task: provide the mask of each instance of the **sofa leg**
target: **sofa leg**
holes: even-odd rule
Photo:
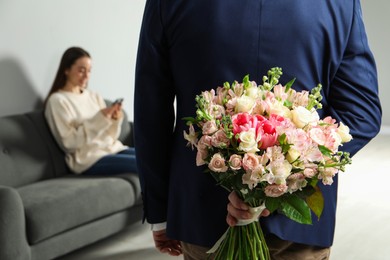
[[[0,249],[0,260],[31,260],[31,250],[26,238],[25,214],[21,199],[17,191],[10,187],[0,186]]]

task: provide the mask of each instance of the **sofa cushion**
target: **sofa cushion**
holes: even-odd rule
[[[114,213],[121,211],[134,205],[136,197],[133,185],[122,178],[108,177],[74,176],[53,179],[39,182],[22,187],[18,189],[24,205],[26,214],[26,225],[28,240],[30,244],[35,244],[38,242],[65,231]]]

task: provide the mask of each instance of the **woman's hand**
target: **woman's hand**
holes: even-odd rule
[[[107,107],[101,110],[102,113],[108,118],[117,120],[118,119],[122,117],[122,113],[121,104],[114,104],[112,105]]]
[[[158,231],[153,231],[153,237],[155,244],[156,248],[161,252],[163,253],[167,253],[170,255],[174,256],[178,256],[182,254],[182,250],[180,241],[176,240],[169,239],[166,235],[166,229]]]
[[[243,201],[242,201],[234,191],[229,194],[228,199],[229,199],[229,203],[227,207],[228,214],[227,215],[226,220],[229,226],[234,226],[237,224],[237,220],[240,219],[248,219],[252,218],[252,214],[249,211],[249,206]],[[270,214],[269,210],[266,209],[265,208],[261,214],[264,217],[269,215]]]

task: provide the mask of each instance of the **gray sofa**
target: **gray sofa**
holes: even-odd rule
[[[96,177],[75,175],[69,172],[64,160],[64,154],[59,148],[51,134],[47,125],[42,111],[35,111],[24,114],[0,117],[0,260],[23,260],[27,259],[38,260],[53,259],[107,237],[122,230],[126,227],[142,218],[141,194],[138,176],[134,172],[114,177],[110,176]],[[126,144],[132,147],[132,138],[131,125],[125,117],[120,138]]]

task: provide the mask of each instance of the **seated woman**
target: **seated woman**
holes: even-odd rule
[[[136,172],[135,154],[134,149],[124,145],[118,140],[123,119],[121,103],[116,103],[107,107],[102,97],[97,93],[87,89],[87,84],[90,76],[91,68],[91,57],[88,52],[78,47],[71,47],[64,52],[55,78],[53,84],[45,101],[45,116],[49,126],[56,140],[66,155],[66,161],[70,169],[76,174],[99,175],[107,175],[134,172]]]

